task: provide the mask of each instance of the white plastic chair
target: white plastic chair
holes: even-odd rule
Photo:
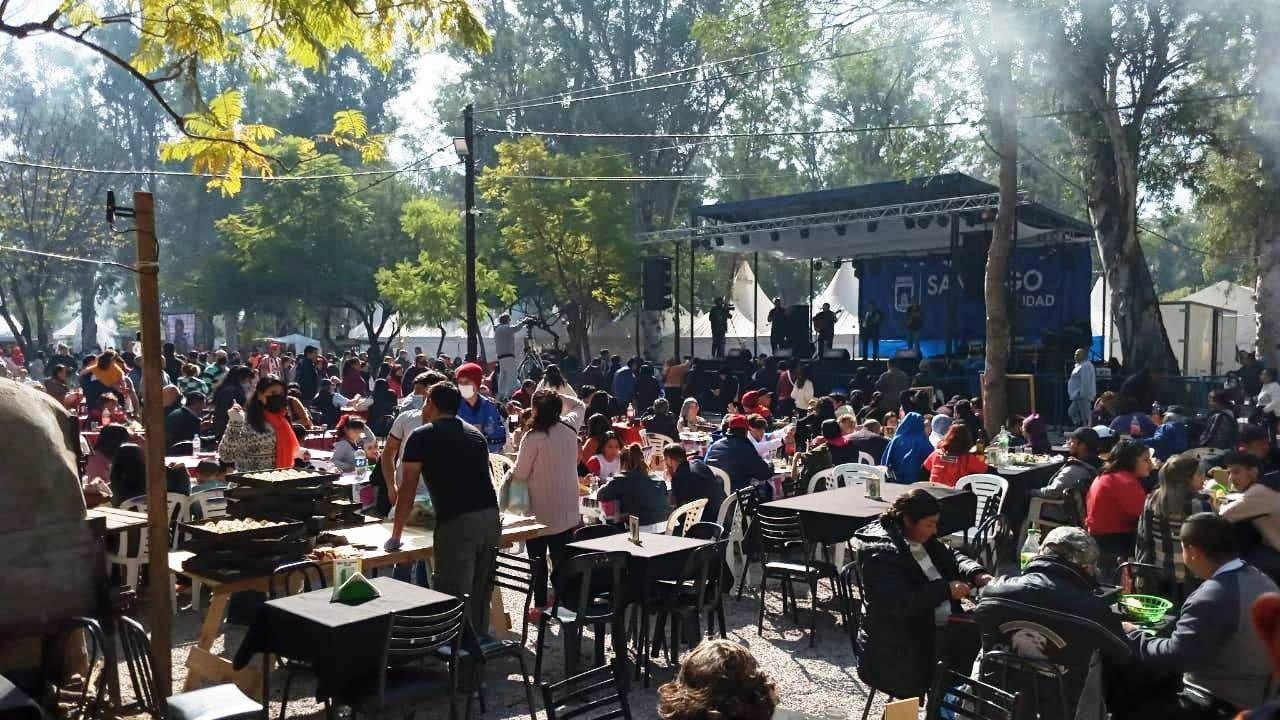
[[[714,474],[721,479],[726,497],[732,495],[731,480],[727,472],[717,467],[708,465]]]
[[[843,463],[832,468],[836,486],[845,487],[855,484],[860,475],[870,474],[878,477],[882,484],[887,481],[887,471],[871,464],[861,463]]]
[[[707,502],[707,498],[700,498],[689,502],[677,508],[671,513],[666,522],[665,534],[674,535],[676,528],[681,527],[683,536],[695,524],[700,521]]]
[[[189,519],[208,519],[225,517],[227,513],[224,489],[210,489],[195,493],[189,497],[187,514]],[[191,608],[198,612],[201,608],[203,583],[195,578],[191,578]]]
[[[497,453],[491,453],[489,456],[491,476],[498,478],[504,477],[506,472],[510,471],[514,466],[514,461],[504,455]]]
[[[1182,454],[1191,456],[1198,460],[1203,460],[1221,454],[1226,451],[1218,448],[1208,447],[1197,447],[1186,451]]]
[[[834,486],[834,468],[829,468],[816,472],[811,478],[807,489],[807,493],[811,494],[818,491],[817,489],[819,482],[823,483],[823,489],[832,489]]]
[[[942,540],[952,547],[968,546],[970,532],[977,530],[982,521],[987,515],[987,507],[990,502],[995,502],[996,506],[990,510],[993,517],[1001,516],[1009,488],[1008,480],[995,474],[973,474],[960,478],[954,489],[961,491],[969,488],[977,497],[975,518],[973,526],[962,531],[950,534]],[[993,552],[997,534],[993,531],[987,538]]]
[[[1020,552],[1030,528],[1034,526],[1040,529],[1042,538],[1044,534],[1044,528],[1054,528],[1068,525],[1069,523],[1044,516],[1044,508],[1052,506],[1065,508],[1068,502],[1075,504],[1077,516],[1083,518],[1083,510],[1082,503],[1078,501],[1081,494],[1077,491],[1070,494],[1064,499],[1053,499],[1036,497],[1030,498],[1027,520],[1021,527],[1014,547]]]
[[[144,527],[134,530],[118,534],[119,544],[115,551],[107,550],[106,559],[110,565],[117,565],[124,568],[126,586],[136,588],[140,574],[140,568],[149,561],[148,529]],[[189,521],[189,496],[178,493],[167,493],[168,514],[170,521],[170,543],[176,550],[177,538],[177,524]],[[146,496],[142,495],[122,502],[120,508],[126,510],[145,513],[147,511]],[[176,603],[172,583],[170,585],[171,605],[176,613]]]
[[[729,494],[721,504],[716,522],[726,531],[726,537],[721,538],[728,540],[726,544],[724,561],[729,568],[734,579],[733,587],[737,586],[744,572],[745,558],[744,544],[746,519],[739,510],[736,494]]]
[[[646,432],[649,446],[656,452],[661,453],[667,445],[678,444],[676,440],[666,435],[658,433]]]
[[[859,458],[858,462],[865,465],[872,466],[876,465],[876,459],[871,454],[864,451],[859,451]]]

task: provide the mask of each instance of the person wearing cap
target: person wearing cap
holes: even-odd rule
[[[1081,493],[1097,476],[1103,463],[1098,456],[1100,443],[1098,433],[1092,428],[1080,427],[1067,436],[1068,458],[1045,487],[1027,490],[1028,496],[1054,500],[1065,500],[1074,493]],[[1083,522],[1083,518],[1077,516],[1075,503],[1068,502],[1061,505],[1048,505],[1042,511],[1046,518],[1058,522],[1077,524]]]
[[[485,438],[491,453],[499,453],[505,443],[507,433],[504,418],[494,403],[480,394],[479,389],[484,373],[480,365],[476,363],[465,363],[459,367],[455,374],[458,388],[462,401],[457,413],[457,418],[477,428]]]
[[[998,577],[986,585],[973,615],[982,634],[984,652],[1002,651],[1042,658],[1068,653],[1074,657],[1087,658],[1097,651],[1105,672],[1119,672],[1129,664],[1132,654],[1119,616],[1102,597],[1096,573],[1100,552],[1095,540],[1081,527],[1065,526],[1052,529],[1044,538],[1035,557],[1030,560],[1020,574]],[[1083,710],[1100,705],[1102,689],[1099,676],[1091,676],[1087,666],[1061,665],[1068,706]],[[1039,708],[1030,708],[1029,716],[1063,720],[1058,692],[1037,691],[1023,673],[1014,673],[1010,685],[1002,687],[1009,692],[1023,692],[1028,701],[1040,700]],[[1065,626],[1072,632],[1059,632]]]
[[[767,482],[772,478],[774,471],[773,466],[762,459],[749,435],[749,422],[746,416],[735,414],[727,418],[725,435],[708,447],[705,459],[707,465],[721,469],[729,475],[732,490],[736,491],[757,482],[764,483],[762,494],[769,495]]]
[[[769,408],[761,403],[761,399],[765,392],[754,390],[749,390],[741,396],[740,404],[744,414],[749,415],[755,414],[759,415],[767,420],[771,416]]]
[[[670,412],[670,406],[668,400],[664,398],[657,398],[652,404],[652,412],[642,418],[642,424],[646,432],[659,434],[674,441],[679,441],[679,431],[677,427],[675,416]]]
[[[748,416],[748,433],[760,456],[768,461],[778,449],[784,445],[788,437],[794,437],[794,426],[792,425],[773,431],[768,430],[769,424],[767,419],[759,414],[753,413]]]
[[[948,415],[940,413],[932,417],[929,439],[932,445],[937,448],[947,434],[953,422],[952,418]]]
[[[1148,636],[1132,623],[1123,623],[1135,652],[1134,668],[1121,682],[1112,682],[1107,703],[1116,719],[1139,718],[1228,718],[1269,698],[1272,683],[1267,651],[1251,621],[1251,606],[1261,595],[1278,591],[1275,583],[1256,568],[1241,559],[1231,523],[1211,513],[1199,513],[1186,518],[1179,532],[1186,568],[1204,581],[1185,600],[1171,636]]]

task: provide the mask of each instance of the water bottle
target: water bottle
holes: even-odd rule
[[[200,434],[196,433],[193,439],[193,450],[194,454],[198,456],[203,453],[203,440]]]
[[[1039,547],[1039,531],[1035,528],[1029,528],[1027,532],[1026,539],[1020,551],[1020,567],[1024,569],[1031,560],[1035,558],[1038,553]]]
[[[352,487],[352,500],[357,503],[361,503],[361,486],[366,483],[367,477],[367,459],[362,448],[357,453],[355,460],[355,469]]]

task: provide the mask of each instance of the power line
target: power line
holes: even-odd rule
[[[504,107],[473,111],[472,113],[509,111],[557,105],[569,106],[573,103],[661,90],[707,82],[762,73],[879,52],[889,49],[914,46],[934,40],[956,37],[956,32],[944,35],[932,36],[915,41],[891,44],[858,50],[831,54],[824,56],[799,60],[755,69],[732,72],[652,86],[603,93],[581,97],[574,97],[570,94],[562,95],[558,99],[509,105]],[[739,59],[746,59],[763,53],[757,53],[751,56],[745,56]],[[698,65],[684,70],[697,69]],[[588,92],[588,89],[576,92]]]
[[[656,181],[706,180],[713,179],[730,180],[763,179],[787,176],[780,174],[729,174],[727,175],[683,175],[661,176],[556,176],[534,175],[514,175],[490,176],[498,180],[518,179],[529,180],[564,181],[605,181],[628,182]]]
[[[1140,107],[1161,107],[1188,104],[1208,103],[1259,96],[1257,91],[1249,91],[1209,96],[1154,101],[1146,104],[1132,103],[1101,108],[1088,108],[1052,111],[1022,115],[1021,118],[1026,119],[1048,118],[1072,115],[1097,113],[1103,110],[1128,110]]]
[[[788,136],[804,136],[920,129],[973,125],[973,121],[966,119],[955,121],[863,127],[847,127],[830,129],[769,131],[728,133],[635,133],[581,132],[550,130],[510,130],[482,127],[478,129],[487,133],[526,136],[635,139],[720,139]]]
[[[142,266],[135,266],[113,261],[98,260],[63,254],[39,251],[14,246],[0,245],[0,250],[65,261],[77,262],[102,266],[111,266],[127,270],[131,272],[139,272]]]

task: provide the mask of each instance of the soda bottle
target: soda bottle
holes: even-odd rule
[[[1028,528],[1026,539],[1020,551],[1020,567],[1025,568],[1030,561],[1035,558],[1038,553],[1039,547],[1039,531],[1035,528]]]

